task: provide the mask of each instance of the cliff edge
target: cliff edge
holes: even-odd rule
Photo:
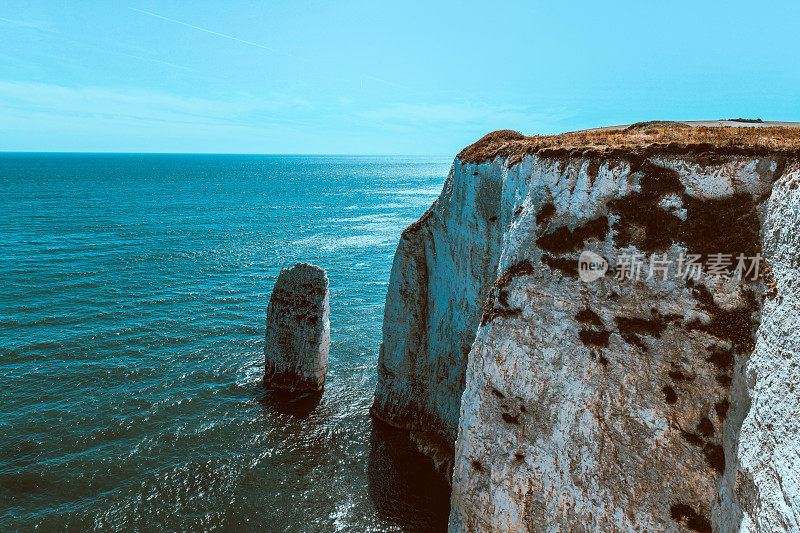
[[[531,138],[511,131],[493,132],[458,154],[438,201],[402,235],[395,258],[387,298],[374,416],[411,431],[412,438],[452,477],[451,531],[557,531],[650,529],[664,531],[795,531],[800,529],[800,389],[800,289],[795,278],[800,247],[800,129],[763,124],[753,127],[725,127],[659,122]]]

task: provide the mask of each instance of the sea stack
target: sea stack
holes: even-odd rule
[[[266,387],[296,392],[315,392],[323,389],[328,366],[328,355],[330,343],[329,302],[328,277],[325,270],[307,263],[299,263],[291,268],[283,268],[274,286],[267,312],[265,346],[265,370],[264,383]]]

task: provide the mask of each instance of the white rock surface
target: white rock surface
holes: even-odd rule
[[[451,171],[440,197],[421,220],[403,232],[395,257],[387,296],[375,402],[371,413],[393,425],[411,429],[413,439],[446,471],[451,469],[468,353],[480,318],[480,311],[474,303],[482,299],[496,272],[503,225],[509,220],[499,218],[500,183],[495,173],[484,178]]]
[[[800,352],[797,271],[800,167],[767,157],[671,155],[591,160],[595,155],[559,159],[528,155],[509,169],[502,159],[477,165],[455,162],[440,197],[423,219],[404,232],[395,259],[388,293],[374,414],[411,431],[422,448],[440,464],[449,465],[457,425],[450,528],[459,531],[798,531],[799,481]],[[767,279],[722,282],[706,275],[692,284],[675,277],[675,261],[684,253],[751,252],[761,247],[773,266],[779,294],[765,297]],[[674,261],[666,279],[580,281],[576,274],[578,253],[586,248],[616,264],[627,253]]]
[[[264,383],[266,387],[296,391],[317,391],[323,388],[328,366],[328,357],[330,341],[329,301],[328,278],[324,269],[305,263],[299,263],[291,268],[283,268],[275,283],[267,311],[265,346],[265,370]]]
[[[769,201],[764,232],[764,250],[774,271],[775,295],[765,302],[756,346],[747,369],[747,384],[752,404],[741,430],[738,452],[741,470],[737,479],[737,487],[743,501],[744,518],[741,530],[749,532],[800,531],[800,282],[798,278],[800,262],[800,172],[796,168],[776,184]]]

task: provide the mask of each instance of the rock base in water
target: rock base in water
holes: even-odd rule
[[[291,268],[282,270],[275,284],[267,311],[265,346],[265,368],[264,385],[269,388],[287,390],[295,392],[318,391],[323,389],[328,366],[328,355],[330,342],[329,302],[328,279],[325,269],[305,263],[299,263]]]

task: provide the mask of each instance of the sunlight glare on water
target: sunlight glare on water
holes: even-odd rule
[[[401,157],[1,154],[0,159],[0,229],[4,240],[0,259],[0,371],[3,383],[0,407],[0,489],[3,503],[1,530],[190,530],[345,531],[443,530],[447,516],[447,487],[406,446],[403,436],[385,427],[374,430],[367,413],[373,397],[385,295],[394,253],[401,231],[428,208],[440,191],[449,168],[450,159]],[[306,413],[301,405],[279,405],[267,398],[262,387],[264,321],[271,288],[281,268],[306,260],[329,270],[332,344],[326,389],[318,406]]]

